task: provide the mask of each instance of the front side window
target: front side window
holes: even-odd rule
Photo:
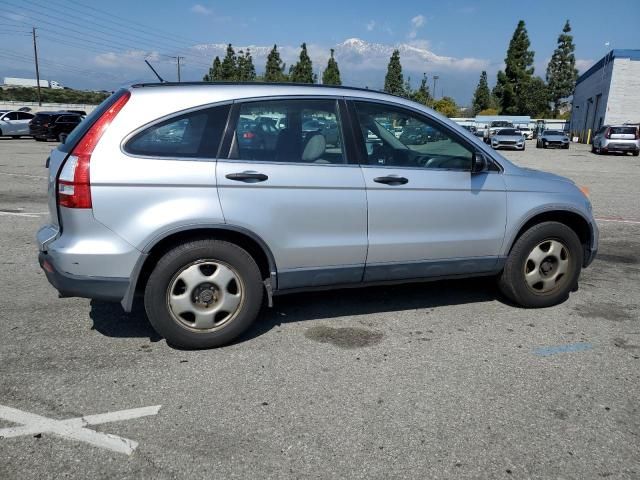
[[[30,113],[24,112],[18,112],[18,118],[21,120],[30,120],[34,118],[34,115]]]
[[[145,156],[166,157],[213,158],[217,156],[218,147],[225,127],[230,106],[225,105],[187,113],[158,123],[140,132],[127,142],[125,149],[128,153]]]
[[[274,162],[285,162],[327,164],[342,164],[347,162],[344,154],[340,122],[336,100],[316,100],[294,99],[244,103],[240,105],[231,147],[230,158],[235,159]]]
[[[471,170],[473,151],[445,129],[414,112],[382,104],[363,102],[355,102],[358,119],[366,152],[366,163],[370,165],[438,169]]]
[[[18,112],[9,112],[11,113],[7,113],[3,118],[5,120],[18,120]]]

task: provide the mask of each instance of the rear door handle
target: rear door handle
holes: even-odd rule
[[[374,182],[379,183],[390,185],[403,185],[408,183],[410,181],[406,178],[395,175],[390,175],[388,176],[378,177],[374,178]]]
[[[226,174],[226,179],[237,181],[241,181],[247,183],[253,183],[266,181],[269,177],[266,175],[258,172],[251,171],[247,171],[243,172]]]

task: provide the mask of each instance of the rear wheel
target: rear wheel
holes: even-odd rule
[[[14,139],[18,139],[21,137],[18,135],[13,135],[12,138]]]
[[[555,305],[565,300],[572,289],[576,286],[581,269],[583,255],[582,246],[578,237],[572,229],[560,222],[544,222],[530,228],[514,244],[499,280],[500,289],[511,300],[524,307],[531,308],[547,307]]]
[[[633,156],[638,156],[640,155],[640,151],[634,151],[633,154]]]
[[[181,245],[168,252],[160,259],[150,276],[145,291],[145,307],[150,321],[154,328],[172,345],[185,348],[207,348],[220,346],[229,343],[243,333],[255,320],[262,306],[263,286],[259,269],[253,258],[243,249],[231,243],[217,240],[195,240]]]

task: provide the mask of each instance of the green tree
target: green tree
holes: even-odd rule
[[[290,80],[295,83],[314,83],[314,78],[312,62],[308,54],[306,43],[301,44],[301,50],[299,60],[296,64],[290,67]]]
[[[221,66],[221,76],[220,80],[227,81],[236,81],[238,78],[238,64],[237,57],[233,48],[231,44],[228,44],[225,57],[222,61]]]
[[[448,117],[457,117],[459,114],[459,108],[453,98],[446,96],[434,102],[434,109],[439,112]]]
[[[431,96],[429,88],[427,84],[427,79],[426,75],[424,75],[420,85],[418,89],[413,92],[411,99],[416,102],[426,106],[433,106],[433,99]]]
[[[550,97],[548,87],[543,79],[536,76],[530,80],[525,90],[521,95],[521,111],[523,115],[528,115],[534,117],[547,117],[550,112],[549,105]]]
[[[243,82],[250,82],[256,80],[256,74],[255,69],[250,51],[248,48],[244,53],[241,49],[238,53],[237,66],[237,80]]]
[[[570,34],[571,28],[568,20],[567,20],[561,33],[558,38],[556,48],[547,67],[546,78],[548,85],[549,98],[553,106],[552,114],[553,118],[557,118],[560,109],[567,104],[566,98],[573,94],[578,75],[578,71],[575,67],[575,60],[573,38]]]
[[[520,20],[512,37],[507,51],[507,55],[505,59],[505,71],[499,71],[497,77],[497,82],[494,92],[500,103],[501,110],[503,114],[523,114],[523,94],[526,90],[534,72],[533,64],[534,58],[534,52],[529,50],[530,42],[524,21]]]
[[[282,61],[279,53],[277,49],[277,45],[274,45],[267,58],[264,77],[264,82],[281,82],[286,81],[285,66]]]
[[[472,110],[474,115],[477,115],[480,111],[485,110],[491,107],[492,102],[491,93],[488,86],[487,75],[486,71],[482,71],[479,82],[475,91],[472,103]]]
[[[203,78],[203,82],[212,82],[221,80],[221,64],[220,60],[218,56],[216,56],[213,62],[212,67],[210,67],[209,71]]]
[[[328,61],[327,66],[322,75],[322,83],[326,85],[342,85],[338,64],[334,57],[334,49],[330,49],[330,57]]]
[[[395,49],[393,52],[389,62],[387,72],[385,77],[384,90],[386,92],[395,95],[404,95],[404,80],[402,72],[402,67],[400,61],[400,55],[399,50]]]

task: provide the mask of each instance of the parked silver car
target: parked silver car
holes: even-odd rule
[[[14,138],[18,138],[21,136],[26,136],[30,134],[29,129],[29,122],[34,118],[34,114],[28,112],[18,111],[5,111],[0,113],[0,136],[10,136]]]
[[[493,149],[506,148],[521,150],[525,150],[526,143],[525,138],[519,130],[512,128],[505,128],[497,131],[491,138],[491,145]]]
[[[561,148],[568,149],[570,144],[568,134],[562,131],[556,130],[545,130],[537,137],[536,144],[536,148]]]
[[[625,153],[629,152],[636,156],[640,155],[640,139],[638,126],[632,125],[616,125],[612,126],[603,126],[597,131],[592,140],[592,147],[591,152],[599,154],[603,153],[616,152]]]
[[[151,325],[173,345],[194,348],[224,345],[240,335],[258,316],[265,296],[270,305],[274,295],[309,289],[478,276],[497,276],[500,288],[511,301],[526,307],[546,307],[562,302],[577,285],[580,270],[591,263],[598,248],[598,231],[588,199],[572,181],[555,175],[517,167],[452,121],[417,103],[369,90],[288,84],[139,84],[115,93],[89,115],[49,157],[49,223],[38,231],[39,261],[50,283],[63,295],[117,301],[129,312],[136,293],[141,293]],[[241,119],[261,114],[286,118],[272,147],[241,142]],[[438,140],[416,145],[405,144],[383,125],[419,125],[438,132]],[[320,131],[304,131],[302,119],[312,117],[336,123],[341,141],[329,144]]]

